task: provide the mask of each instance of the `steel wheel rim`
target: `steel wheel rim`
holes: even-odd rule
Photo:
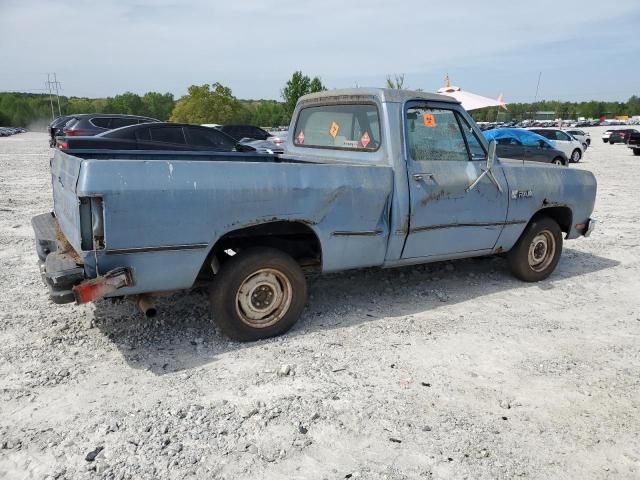
[[[241,321],[252,328],[265,328],[273,325],[282,319],[289,309],[292,300],[293,290],[289,280],[280,270],[265,268],[252,273],[245,278],[236,292],[235,302],[236,310]]]
[[[549,230],[544,230],[536,235],[533,239],[529,247],[528,258],[528,262],[531,269],[537,272],[545,271],[553,261],[556,250],[556,243],[555,238]]]
[[[562,161],[560,160],[555,160],[552,162],[556,165],[562,165]]]

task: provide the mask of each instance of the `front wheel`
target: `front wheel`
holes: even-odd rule
[[[528,282],[536,282],[545,279],[554,271],[560,258],[563,243],[562,232],[556,221],[547,217],[541,217],[531,221],[514,247],[508,253],[507,258],[512,273],[521,280]]]
[[[274,248],[256,247],[239,253],[224,263],[214,279],[211,291],[211,305],[215,321],[224,333],[233,339],[240,341],[253,341],[283,334],[293,326],[302,314],[307,300],[307,287],[305,277],[298,263],[290,256]]]
[[[633,148],[632,151],[633,149],[633,154],[636,156],[640,156],[640,148]]]
[[[561,157],[556,157],[553,161],[552,163],[556,165],[564,165],[564,162]]]
[[[579,149],[575,149],[572,153],[571,158],[571,162],[576,163],[580,161],[582,155]]]

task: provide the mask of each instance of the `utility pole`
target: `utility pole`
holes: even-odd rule
[[[539,72],[539,74],[537,84],[536,91],[534,99],[534,106],[537,101],[537,100],[539,89],[541,77],[541,73],[543,72]],[[533,121],[533,118],[532,119]]]
[[[61,109],[59,97],[59,90],[61,86],[57,79],[56,73],[54,71],[53,76],[53,82],[51,79],[51,75],[49,72],[47,75],[47,80],[46,84],[49,91],[50,102],[52,111],[52,118],[55,118],[55,113],[53,103],[53,94],[55,90],[55,93],[58,110],[58,115],[61,115]]]
[[[53,73],[54,79],[54,83],[56,95],[57,102],[58,108],[58,114],[62,116],[61,112],[59,96],[59,88],[61,88],[61,86],[57,79],[56,73],[55,72]]]
[[[48,72],[47,76],[47,80],[46,84],[49,91],[49,96],[51,109],[52,115],[52,121],[55,117],[54,108],[53,106],[52,89],[52,83],[50,80],[50,75]]]

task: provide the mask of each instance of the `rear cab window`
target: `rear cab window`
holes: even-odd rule
[[[342,150],[375,151],[379,149],[381,141],[379,114],[377,106],[373,104],[354,104],[322,105],[306,107],[300,110],[293,134],[293,144],[298,147],[303,147]]]

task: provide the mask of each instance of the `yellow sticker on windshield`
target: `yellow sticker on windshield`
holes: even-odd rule
[[[435,118],[433,114],[430,114],[427,113],[423,114],[423,122],[424,126],[430,128],[434,128],[436,125]]]
[[[340,127],[339,126],[334,120],[331,125],[329,130],[329,134],[335,139],[335,138],[337,135]]]

